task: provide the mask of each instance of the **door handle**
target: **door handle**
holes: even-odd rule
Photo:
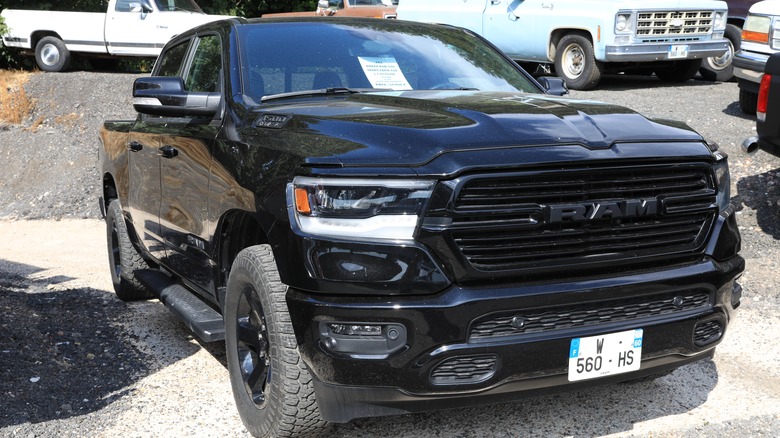
[[[159,148],[159,152],[158,155],[164,158],[173,158],[177,156],[178,154],[178,150],[172,146],[168,145]]]
[[[491,5],[499,5],[501,2],[501,0],[491,0]]]
[[[143,149],[143,145],[140,143],[136,141],[130,141],[127,146],[129,150],[133,152],[137,152]]]

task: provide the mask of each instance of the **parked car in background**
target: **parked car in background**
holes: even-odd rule
[[[756,127],[757,135],[748,139],[743,143],[743,148],[750,154],[760,149],[780,158],[780,53],[775,53],[767,60],[759,88],[756,111],[757,118]]]
[[[42,70],[54,72],[66,70],[74,54],[90,57],[156,57],[170,38],[197,25],[221,19],[226,17],[205,14],[193,0],[109,0],[106,13],[23,10],[6,9],[1,12],[9,31],[2,38],[4,46],[33,51],[37,64]]]
[[[728,41],[723,37],[727,27],[727,5],[724,1],[701,0],[635,0],[631,1],[527,0],[520,2],[509,0],[402,0],[398,8],[398,19],[449,24],[464,27],[482,35],[518,62],[553,63],[556,72],[571,89],[586,90],[596,87],[604,73],[631,70],[654,71],[661,80],[684,83],[698,72],[703,58],[723,56],[728,50]]]
[[[734,75],[738,78],[739,94],[739,106],[742,111],[748,114],[755,114],[761,81],[764,74],[765,66],[769,56],[780,51],[780,1],[767,0],[756,3],[751,7],[742,32],[742,44],[740,50],[735,55],[733,63],[734,67]]]
[[[313,15],[323,17],[337,16],[338,17],[358,17],[381,18],[396,18],[396,10],[399,0],[319,0],[317,8],[314,12],[298,12],[282,13],[264,14],[263,18],[272,18],[302,16],[309,16]]]
[[[704,80],[719,81],[730,81],[733,77],[733,65],[732,65],[734,54],[740,49],[741,41],[741,32],[748,13],[749,7],[759,0],[725,0],[728,5],[728,23],[726,27],[724,35],[728,42],[728,49],[723,55],[706,58],[702,61],[702,65],[700,69],[700,74]]]

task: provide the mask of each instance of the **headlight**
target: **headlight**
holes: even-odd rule
[[[716,201],[721,212],[729,206],[730,200],[730,175],[727,160],[727,155],[720,151],[715,151],[713,154],[716,160],[714,168],[717,188],[717,192]]]
[[[725,12],[717,12],[715,13],[714,24],[714,29],[725,29],[726,25]]]
[[[616,15],[615,29],[616,33],[618,33],[630,31],[630,14],[621,14]]]
[[[376,179],[328,178],[296,177],[288,190],[289,206],[297,224],[302,232],[319,236],[328,236],[354,240],[411,240],[432,192],[435,181]]]

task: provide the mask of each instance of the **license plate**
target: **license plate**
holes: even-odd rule
[[[618,374],[637,370],[640,368],[643,333],[643,329],[636,329],[627,331],[590,337],[572,339],[570,346],[568,381],[576,381]]]
[[[668,59],[676,59],[687,58],[689,46],[687,45],[671,45],[668,52]]]

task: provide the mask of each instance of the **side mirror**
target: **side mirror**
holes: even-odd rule
[[[133,106],[137,112],[148,115],[174,117],[212,117],[217,113],[221,99],[221,93],[191,92],[185,91],[183,78],[179,77],[147,77],[135,79],[133,89]]]
[[[140,2],[141,8],[143,13],[150,13],[154,11],[153,4],[152,6],[151,0],[140,0]]]
[[[542,76],[535,79],[541,85],[547,95],[548,94],[558,96],[568,95],[569,91],[565,84],[564,80],[558,77],[546,76]]]
[[[329,6],[329,1],[327,0],[319,0],[318,3],[318,8],[325,9],[327,9]]]

